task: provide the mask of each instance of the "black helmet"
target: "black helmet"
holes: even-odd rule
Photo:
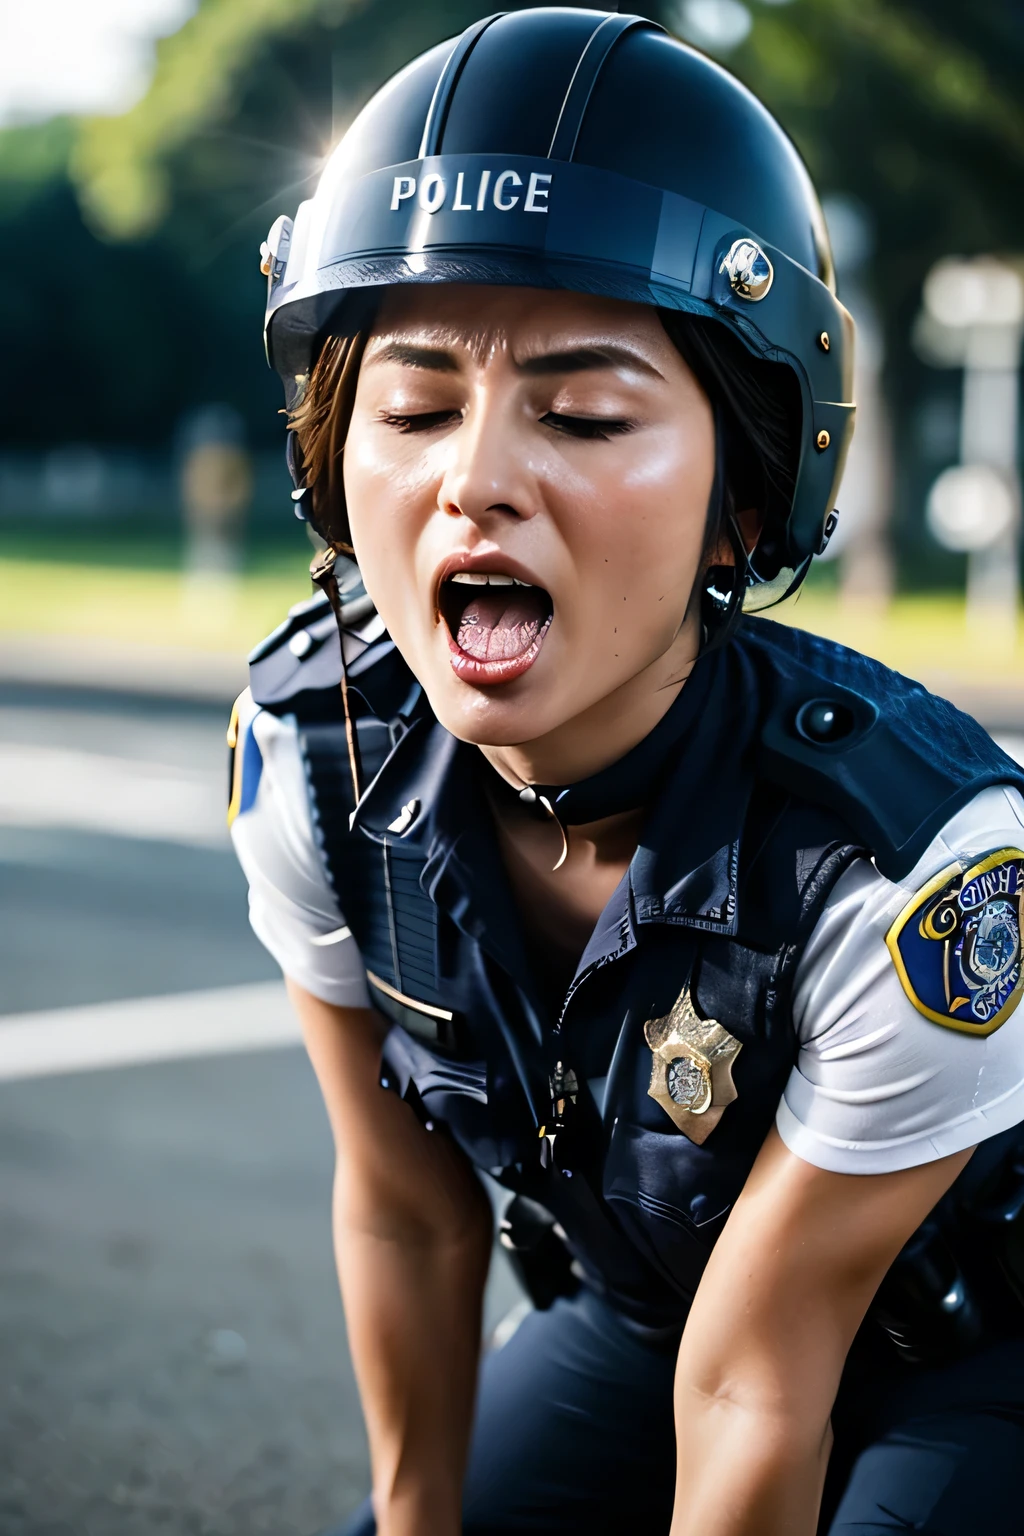
[[[833,499],[852,429],[852,320],[837,299],[824,219],[808,174],[790,139],[753,95],[721,67],[643,18],[588,10],[545,7],[491,16],[416,59],[375,94],[331,156],[313,198],[275,223],[262,250],[269,284],[266,324],[267,356],[284,381],[287,404],[296,405],[325,336],[354,334],[366,321],[374,289],[398,283],[512,284],[595,293],[712,318],[724,325],[758,358],[790,366],[802,398],[802,439],[788,525],[770,549],[752,556],[753,577],[777,589],[794,584],[831,533]]]

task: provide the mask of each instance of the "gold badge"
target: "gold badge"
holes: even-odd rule
[[[680,1130],[694,1143],[702,1144],[719,1121],[726,1106],[738,1097],[732,1078],[732,1066],[742,1046],[719,1022],[697,1016],[686,984],[668,1015],[645,1023],[645,1036],[653,1056],[649,1095],[659,1103]]]

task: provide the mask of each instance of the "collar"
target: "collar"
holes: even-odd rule
[[[617,764],[564,791],[566,798],[581,790],[573,805],[585,805],[642,777],[657,762],[651,810],[627,876],[610,901],[580,963],[580,971],[629,946],[636,926],[661,923],[732,935],[738,930],[739,839],[753,784],[754,754],[760,732],[757,679],[745,649],[732,642],[702,659],[659,726]],[[468,935],[485,945],[509,970],[522,961],[522,947],[507,885],[501,877],[497,843],[482,790],[483,774],[491,771],[475,747],[459,742],[430,715],[416,721],[404,735],[360,801],[352,824],[372,840],[419,850],[424,860],[420,883]]]
[[[687,734],[676,746],[669,771],[654,802],[628,872],[634,913],[639,924],[660,922],[731,935],[737,933],[740,837],[753,788],[755,754],[761,726],[757,678],[744,649],[733,640],[708,656],[710,683],[690,721]]]
[[[564,826],[577,826],[653,803],[714,688],[719,669],[717,652],[699,658],[673,703],[647,736],[621,758],[596,773],[569,786],[530,784],[537,796],[547,800]],[[493,770],[488,779],[493,793],[515,798],[520,792]]]

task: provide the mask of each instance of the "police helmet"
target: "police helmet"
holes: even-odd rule
[[[785,524],[748,557],[747,582],[776,598],[799,581],[834,526],[833,500],[852,429],[852,320],[838,300],[824,219],[809,175],[793,144],[760,102],[726,70],[644,18],[583,9],[541,8],[494,15],[422,55],[385,84],[363,109],[329,159],[313,198],[274,224],[262,250],[269,286],[265,332],[269,360],[283,379],[288,407],[296,406],[325,337],[353,335],[368,322],[376,290],[386,285],[444,283],[521,285],[605,295],[713,319],[731,331],[756,358],[788,365],[797,380],[802,409],[795,482]]]

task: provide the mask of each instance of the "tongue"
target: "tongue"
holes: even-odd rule
[[[545,594],[539,588],[489,588],[473,594],[459,622],[457,641],[460,648],[473,658],[483,661],[512,660],[524,654],[534,642],[547,619],[549,610]]]

